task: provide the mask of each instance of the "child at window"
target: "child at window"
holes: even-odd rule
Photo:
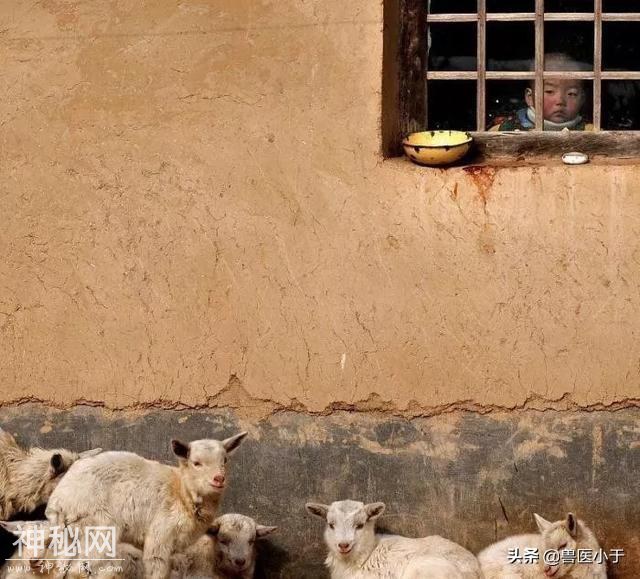
[[[571,130],[593,130],[593,125],[586,123],[581,114],[586,100],[584,81],[576,79],[549,79],[544,81],[544,97],[543,102],[544,130],[548,131]],[[535,128],[535,120],[536,116],[534,88],[532,84],[525,91],[525,101],[527,106],[518,110],[506,118],[495,118],[496,124],[489,130],[494,131],[530,130]],[[580,63],[563,54],[548,54],[545,58],[545,71],[575,71],[586,69],[584,63]]]

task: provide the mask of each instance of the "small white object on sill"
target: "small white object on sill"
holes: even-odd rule
[[[587,154],[579,152],[567,152],[562,155],[562,160],[564,164],[571,165],[579,165],[587,163],[590,160]]]

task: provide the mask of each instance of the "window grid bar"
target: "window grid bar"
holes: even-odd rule
[[[535,29],[535,82],[534,107],[536,112],[535,119],[535,131],[541,131],[544,129],[543,100],[544,93],[543,88],[544,78],[543,74],[544,70],[544,0],[536,0],[535,7],[536,12]]]
[[[479,15],[474,13],[448,14],[427,14],[427,21],[431,23],[452,23],[475,22],[479,21]],[[486,22],[503,21],[529,21],[534,22],[536,18],[536,13],[486,13]],[[594,21],[596,17],[594,13],[548,13],[544,15],[544,21]],[[617,21],[640,21],[640,13],[602,13],[601,11],[600,15],[602,22]]]
[[[477,66],[476,99],[476,120],[477,130],[481,131],[486,129],[485,123],[486,115],[486,84],[485,80],[486,76],[486,0],[478,0],[477,49]]]
[[[428,80],[475,80],[479,77],[476,71],[428,71],[426,74]],[[536,76],[535,72],[527,71],[485,71],[485,80],[534,80]],[[543,78],[558,80],[568,79],[595,80],[596,78],[595,72],[570,71],[564,72],[548,71],[543,73]],[[640,80],[640,71],[602,71],[599,76],[601,80]]]
[[[595,131],[601,131],[602,91],[602,0],[595,0],[594,11],[595,20],[594,21],[594,73],[593,96],[593,125]]]

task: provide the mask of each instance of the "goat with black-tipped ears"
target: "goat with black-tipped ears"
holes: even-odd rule
[[[82,458],[88,458],[101,452],[100,448],[78,453],[65,449],[45,449],[38,447],[25,449],[19,446],[13,436],[5,430],[0,429],[0,520],[7,520],[19,513],[31,513],[46,504],[53,491],[73,463]]]

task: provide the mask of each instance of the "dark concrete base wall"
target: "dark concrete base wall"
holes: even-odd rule
[[[232,460],[231,487],[225,498],[224,510],[246,513],[265,524],[278,525],[279,530],[263,551],[262,577],[308,578],[326,577],[323,566],[322,522],[305,515],[304,504],[309,499],[325,502],[347,498],[387,502],[387,513],[380,522],[387,530],[413,536],[439,533],[476,551],[495,540],[517,532],[534,531],[533,512],[555,521],[571,509],[590,525],[606,549],[625,548],[625,561],[611,569],[611,577],[640,578],[640,409],[611,412],[521,412],[482,414],[464,413],[410,420],[380,415],[337,413],[326,417],[283,412],[257,422],[241,421],[231,413],[162,411],[133,415],[110,413],[84,407],[64,412],[24,406],[0,411],[0,423],[26,445],[63,446],[80,450],[94,446],[134,451],[151,458],[171,461],[169,438],[187,439],[225,436],[246,428],[251,435]]]

